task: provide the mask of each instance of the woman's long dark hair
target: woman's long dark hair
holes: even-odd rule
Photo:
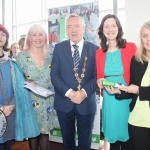
[[[107,40],[103,33],[103,29],[104,23],[107,19],[112,18],[114,18],[116,22],[118,29],[118,34],[116,38],[117,43],[117,47],[120,48],[124,48],[126,45],[126,40],[122,38],[123,34],[123,32],[122,27],[118,18],[114,15],[109,14],[105,16],[102,20],[100,25],[98,29],[98,33],[100,41],[100,45],[104,52],[106,52],[108,49]]]

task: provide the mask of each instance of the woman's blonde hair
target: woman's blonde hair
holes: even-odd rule
[[[49,43],[48,38],[46,32],[46,31],[43,26],[39,23],[35,24],[33,24],[30,28],[27,35],[25,40],[25,44],[24,47],[25,51],[28,50],[30,50],[31,49],[30,38],[29,38],[31,33],[37,30],[39,30],[45,33],[46,38],[44,43],[43,50],[45,53],[49,51]]]
[[[140,31],[140,45],[139,45],[135,55],[135,59],[139,62],[143,63],[143,61],[148,61],[149,60],[146,55],[146,50],[143,45],[142,40],[142,29],[145,28],[150,30],[150,21],[149,21],[145,23],[144,23],[141,28]]]

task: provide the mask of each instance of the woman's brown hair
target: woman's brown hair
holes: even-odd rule
[[[118,34],[116,38],[117,43],[117,47],[120,48],[124,48],[126,45],[126,40],[122,38],[123,34],[123,32],[122,27],[118,18],[117,17],[117,16],[109,14],[105,16],[102,20],[100,25],[98,29],[98,33],[100,41],[100,45],[104,52],[106,52],[108,49],[107,40],[103,33],[103,29],[104,23],[106,20],[110,18],[114,18],[116,22],[118,29]]]

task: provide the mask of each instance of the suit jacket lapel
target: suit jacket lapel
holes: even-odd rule
[[[65,46],[65,53],[64,51],[66,59],[68,60],[70,65],[71,65],[72,68],[74,68],[73,60],[71,50],[70,44],[69,40]],[[79,63],[79,67],[78,72],[80,68],[83,68],[84,59],[87,51],[88,51],[88,44],[85,40],[84,43],[81,56]]]
[[[82,50],[81,57],[79,63],[79,69],[82,68],[83,68],[84,59],[87,51],[88,51],[88,46],[86,45],[88,45],[86,41],[84,41],[83,49]]]
[[[66,58],[69,62],[69,63],[71,66],[71,68],[74,68],[74,66],[73,62],[71,49],[69,40],[65,46],[65,50],[64,53]]]

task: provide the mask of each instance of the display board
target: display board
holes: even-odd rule
[[[84,39],[93,43],[97,45],[99,45],[98,37],[97,33],[97,29],[99,24],[99,2],[93,2],[95,3],[90,3],[74,5],[70,6],[55,8],[48,9],[48,28],[50,48],[53,52],[56,43],[66,40],[68,40],[68,37],[66,33],[65,26],[66,16],[70,14],[74,13],[82,17],[85,21],[85,30]],[[93,126],[92,133],[92,141],[91,148],[94,149],[99,149],[100,143],[100,101],[99,92],[96,96],[97,108],[97,112],[96,112]],[[56,128],[50,132],[50,141],[58,142],[62,143],[62,138],[61,129],[57,128]],[[76,145],[78,145],[78,138],[77,129],[76,132]]]
[[[99,45],[98,39],[97,30],[99,23],[99,2],[95,2],[93,3],[81,4],[70,6],[56,8],[48,9],[48,34],[50,46],[50,49],[53,50],[55,46],[56,43],[69,39],[66,33],[65,26],[66,16],[73,13],[78,15],[82,17],[85,21],[85,30],[84,39],[93,43],[97,45]]]

